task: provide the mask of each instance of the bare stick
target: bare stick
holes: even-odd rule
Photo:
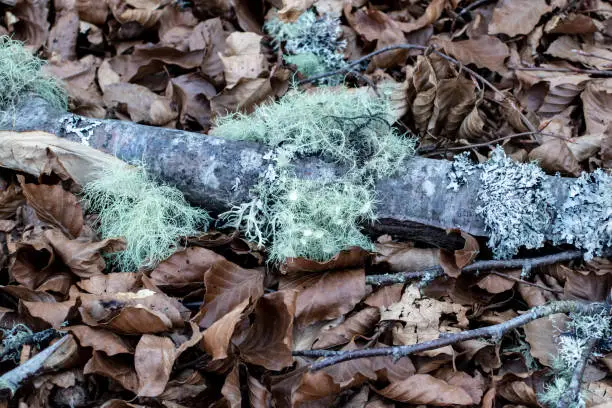
[[[531,282],[518,278],[514,277],[510,275],[494,271],[489,272],[494,275],[499,276],[505,279],[513,281],[521,284],[538,288],[538,289],[555,293],[564,293],[564,291],[562,290],[549,288],[539,284]]]
[[[577,402],[580,396],[580,391],[583,375],[588,364],[589,358],[593,350],[599,339],[597,338],[591,338],[586,342],[582,355],[582,357],[574,369],[570,383],[570,384],[566,392],[559,402],[556,408],[569,408],[573,403]]]
[[[23,364],[7,372],[0,377],[0,396],[6,395],[10,398],[12,398],[19,388],[27,381],[38,374],[46,360],[58,349],[66,342],[69,336],[65,336],[36,355]]]
[[[490,338],[499,341],[506,332],[520,327],[537,319],[558,313],[569,313],[596,314],[607,310],[608,306],[602,302],[587,303],[576,301],[556,301],[548,304],[534,307],[530,309],[522,315],[499,324],[447,335],[434,340],[407,346],[397,346],[367,349],[339,351],[327,350],[300,350],[292,352],[294,356],[317,357],[326,357],[311,365],[311,370],[315,371],[346,361],[363,358],[383,356],[392,356],[396,359],[415,353],[431,350],[469,340],[479,338]]]
[[[508,96],[495,87],[492,83],[479,74],[464,65],[459,61],[434,48],[415,44],[400,44],[382,48],[366,55],[356,60],[350,62],[345,66],[337,70],[324,73],[307,78],[298,82],[298,85],[309,83],[327,77],[342,74],[348,71],[353,67],[377,55],[387,52],[400,49],[409,50],[416,49],[425,52],[430,52],[434,53],[457,66],[479,80],[504,99],[508,99]],[[526,127],[533,132],[537,132],[537,129],[515,104],[510,100],[510,106],[517,111]]]
[[[525,270],[530,270],[535,267],[547,265],[582,258],[583,252],[576,250],[571,250],[560,253],[533,258],[502,260],[495,260],[477,261],[463,268],[461,272],[474,272],[495,269],[514,269],[521,268]],[[441,266],[437,266],[420,271],[402,272],[392,274],[372,275],[366,276],[366,283],[376,285],[389,285],[397,283],[403,283],[412,279],[419,279],[428,274],[431,277],[441,276],[444,272]]]

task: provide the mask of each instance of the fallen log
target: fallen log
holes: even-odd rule
[[[226,210],[233,204],[249,201],[249,189],[257,183],[260,176],[272,163],[266,158],[272,149],[256,143],[226,140],[202,134],[142,125],[127,121],[90,119],[54,109],[45,101],[36,97],[30,99],[19,108],[12,123],[3,129],[13,131],[42,131],[51,133],[62,139],[63,143],[81,148],[86,145],[115,156],[127,162],[141,161],[154,176],[180,189],[190,201],[216,213]],[[376,233],[387,233],[405,239],[415,239],[442,247],[457,248],[463,240],[445,234],[444,229],[457,228],[477,236],[487,236],[483,219],[474,212],[478,205],[477,194],[479,183],[479,171],[468,176],[467,185],[455,192],[447,188],[452,162],[414,157],[407,159],[399,174],[392,178],[380,180],[376,186],[378,200],[377,211],[378,222],[367,228]],[[299,159],[295,164],[298,178],[334,180],[343,173],[343,168],[315,157]],[[0,131],[0,166],[28,171],[12,157],[12,149],[27,142],[27,135]],[[549,177],[551,193],[559,205],[567,198],[569,179]],[[87,182],[93,173],[84,172],[75,176],[79,182]],[[37,143],[37,148],[58,147],[58,143],[45,142]]]

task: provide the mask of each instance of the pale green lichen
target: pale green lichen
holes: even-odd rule
[[[48,101],[52,106],[63,109],[67,109],[67,95],[56,79],[44,74],[41,69],[46,62],[33,55],[22,43],[5,35],[0,37],[0,122],[10,121],[18,106],[27,95],[35,94]]]
[[[225,226],[237,228],[245,234],[246,238],[268,247],[269,259],[274,262],[281,262],[288,258],[297,257],[325,261],[346,247],[357,246],[371,250],[374,246],[361,231],[360,225],[374,220],[374,180],[395,173],[405,158],[414,153],[414,140],[396,132],[392,126],[393,116],[388,100],[373,98],[363,91],[335,90],[323,89],[312,93],[291,92],[275,104],[259,106],[251,115],[236,114],[221,118],[213,134],[221,137],[259,142],[274,148],[274,154],[264,159],[270,161],[258,184],[251,192],[253,199],[249,202],[239,204],[220,216]],[[347,170],[345,175],[327,180],[302,180],[295,177],[292,162],[295,158],[315,155],[338,163]]]
[[[330,71],[334,71],[343,68],[346,64],[344,60],[343,51],[346,45],[340,38],[342,32],[339,19],[328,16],[317,17],[314,11],[310,10],[301,14],[295,22],[288,23],[282,22],[276,15],[264,25],[264,29],[271,35],[276,49],[282,46],[287,53],[284,58],[287,63],[295,64],[300,72],[308,77]],[[334,85],[339,84],[343,78],[336,76],[320,79],[319,83]]]
[[[141,267],[152,267],[172,254],[177,248],[181,237],[190,236],[207,229],[211,219],[206,211],[189,205],[180,191],[173,187],[157,183],[146,172],[143,167],[134,167],[126,165],[107,169],[95,180],[86,184],[83,190],[85,199],[91,210],[99,215],[99,231],[103,238],[124,237],[127,243],[126,249],[110,255],[122,271],[133,271]]]

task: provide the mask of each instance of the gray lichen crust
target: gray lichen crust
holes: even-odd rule
[[[581,249],[585,250],[585,259],[589,259],[595,256],[601,255],[604,248],[612,247],[612,176],[599,168],[592,173],[583,173],[570,187],[569,196],[557,213],[553,229],[555,243],[565,242],[570,243]]]
[[[345,65],[343,53],[346,43],[339,38],[342,32],[339,19],[328,16],[317,17],[314,11],[305,11],[294,23],[285,23],[275,17],[265,24],[264,28],[273,38],[273,44],[277,48],[284,42],[284,49],[289,54],[284,56],[285,61],[291,64],[295,64],[300,72],[306,76],[311,76],[340,69]],[[319,81],[324,84],[337,85],[342,81],[342,77],[332,76]]]
[[[499,147],[493,151],[490,159],[480,166],[482,170],[480,177],[481,185],[479,189],[478,196],[480,204],[475,211],[484,218],[486,227],[490,234],[488,245],[492,248],[495,257],[501,259],[510,258],[517,253],[521,246],[532,249],[541,247],[545,240],[547,230],[552,220],[551,204],[553,199],[545,184],[545,172],[535,163],[518,163],[507,157],[502,149]]]

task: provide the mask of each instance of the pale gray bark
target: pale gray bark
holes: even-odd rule
[[[32,98],[20,107],[12,124],[2,130],[41,130],[75,141],[85,143],[129,162],[142,161],[154,175],[183,191],[189,200],[213,212],[223,211],[233,204],[249,201],[249,191],[269,164],[265,157],[271,148],[255,143],[225,140],[201,134],[142,125],[126,121],[88,119],[56,110],[39,98]],[[466,186],[456,192],[446,189],[451,162],[414,157],[407,160],[397,176],[379,181],[377,185],[377,215],[380,222],[369,228],[377,232],[387,232],[444,246],[456,246],[456,242],[444,242],[444,233],[425,227],[415,227],[415,223],[442,229],[457,228],[477,236],[487,236],[483,221],[476,213],[479,172],[470,175]],[[300,159],[296,164],[298,176],[305,178],[332,178],[342,173],[341,168],[317,158]],[[559,204],[564,201],[567,194],[567,179],[550,177],[551,192]]]

